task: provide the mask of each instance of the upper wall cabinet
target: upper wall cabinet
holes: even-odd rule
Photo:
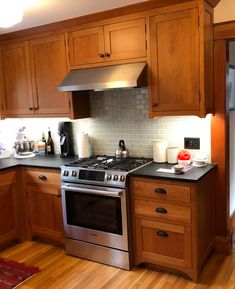
[[[29,42],[30,60],[31,69],[32,75],[32,81],[34,104],[34,108],[35,114],[42,114],[46,115],[55,114],[63,114],[65,115],[70,113],[70,102],[68,93],[62,93],[57,90],[57,86],[68,72],[67,67],[66,52],[64,38],[64,34],[54,36],[46,37],[33,40]]]
[[[38,38],[29,41],[25,41],[3,45],[1,48],[1,63],[2,61],[1,80],[2,86],[1,93],[3,101],[3,117],[25,117],[29,116],[40,117],[52,117],[56,116],[76,118],[83,117],[89,117],[89,101],[88,96],[83,93],[78,100],[78,96],[74,97],[69,93],[58,92],[57,87],[68,71],[67,66],[65,39],[64,34],[56,35]]]
[[[1,82],[1,90],[3,106],[3,113],[9,116],[16,115],[29,115],[33,112],[31,110],[33,107],[33,98],[32,91],[30,70],[29,61],[29,54],[27,42],[24,41],[15,43],[3,45],[1,48],[1,76],[0,74]]]
[[[146,57],[146,29],[145,18],[127,21],[113,24],[73,31],[68,33],[69,53],[69,64],[72,69],[82,65],[91,66],[99,64],[101,65],[106,62],[121,61],[144,58]]]
[[[213,111],[213,64],[212,59],[213,55],[212,30],[213,9],[208,6],[208,9],[199,7],[166,13],[150,17],[149,25],[150,33],[150,53],[149,57],[150,61],[149,66],[150,71],[149,75],[150,89],[149,105],[150,117],[155,117],[165,115],[197,115],[203,117],[208,113]]]

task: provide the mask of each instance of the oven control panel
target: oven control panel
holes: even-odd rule
[[[121,187],[125,187],[126,183],[126,178],[127,172],[123,172],[100,170],[94,170],[83,168],[72,167],[62,166],[61,169],[61,180],[67,182],[81,183],[90,184],[100,184],[110,186]]]

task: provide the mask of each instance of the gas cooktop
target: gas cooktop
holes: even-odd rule
[[[97,184],[107,186],[124,187],[126,183],[126,175],[136,169],[146,165],[153,160],[149,158],[136,158],[132,157],[122,158],[118,158],[111,156],[98,156],[96,157],[86,158],[82,159],[78,159],[61,167],[61,178],[63,182],[83,183],[88,184]]]
[[[123,158],[118,158],[111,156],[97,156],[97,157],[78,159],[65,165],[66,166],[78,167],[83,168],[93,169],[104,170],[123,171],[128,172],[143,165],[152,161],[152,159],[146,158],[135,158],[131,157]]]

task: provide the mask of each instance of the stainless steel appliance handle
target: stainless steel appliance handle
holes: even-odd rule
[[[67,185],[63,186],[61,186],[61,189],[77,192],[84,193],[88,193],[96,195],[103,195],[107,196],[120,197],[123,191],[122,190],[114,192],[112,191],[105,191],[97,189],[94,189],[80,188]]]

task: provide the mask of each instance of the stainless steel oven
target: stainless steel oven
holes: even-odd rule
[[[131,249],[130,245],[129,210],[129,198],[127,182],[127,177],[128,171],[121,170],[120,163],[127,170],[126,161],[133,163],[133,159],[123,161],[111,158],[100,161],[94,160],[81,161],[77,167],[74,163],[69,166],[61,166],[63,219],[65,234],[65,246],[67,253],[73,255],[111,265],[125,269],[130,269],[131,264],[130,259],[130,253]],[[118,163],[118,169],[113,169],[115,161]],[[136,163],[140,166],[139,162]]]

